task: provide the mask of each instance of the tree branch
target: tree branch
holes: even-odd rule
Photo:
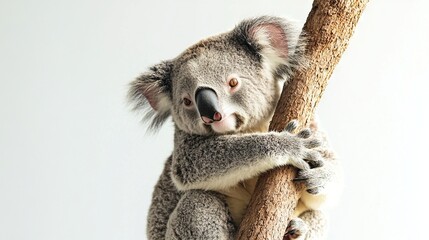
[[[270,130],[282,131],[287,123],[293,119],[298,119],[302,126],[308,126],[315,108],[319,101],[330,77],[343,52],[344,52],[353,33],[360,16],[369,0],[314,0],[313,5],[303,29],[306,34],[307,46],[304,54],[309,61],[309,67],[296,73],[284,88],[270,126]],[[269,171],[260,177],[237,235],[237,239],[242,240],[271,239],[283,239],[287,225],[294,211],[302,188],[293,184],[292,180],[295,175],[294,167],[286,166]]]

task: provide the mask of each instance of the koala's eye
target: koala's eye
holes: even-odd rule
[[[185,97],[183,100],[184,105],[186,106],[190,106],[192,103],[192,101],[188,98]]]
[[[237,86],[238,85],[238,81],[237,78],[231,78],[229,81],[229,86],[232,87],[232,88]]]

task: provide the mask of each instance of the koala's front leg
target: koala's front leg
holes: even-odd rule
[[[189,190],[184,193],[170,217],[167,224],[167,228],[165,238],[167,240],[195,240],[199,239],[204,240],[233,240],[236,230],[231,218],[226,204],[221,194],[212,191],[194,190]]]
[[[216,190],[224,189],[235,185],[239,182],[246,179],[251,178],[265,171],[281,165],[290,164],[300,169],[310,169],[309,163],[318,165],[321,160],[320,154],[312,148],[319,146],[320,141],[310,136],[309,130],[305,130],[295,135],[286,131],[281,133],[273,132],[265,133],[204,136],[188,134],[176,129],[175,140],[175,148],[173,153],[172,174],[172,178],[176,186],[181,190],[197,189]],[[292,122],[287,129],[292,130],[296,127],[296,123]]]

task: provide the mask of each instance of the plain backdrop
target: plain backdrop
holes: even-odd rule
[[[243,18],[265,14],[291,18],[303,23],[311,7],[311,0],[235,1],[214,1],[62,0],[12,1],[0,0],[0,239],[5,240],[130,240],[145,239],[146,218],[153,187],[160,173],[165,159],[171,153],[173,130],[170,120],[158,134],[145,134],[146,125],[139,123],[140,116],[130,112],[125,99],[128,83],[150,66],[162,60],[174,57],[190,45],[202,38],[229,30]],[[427,239],[429,156],[428,152],[429,20],[427,1],[374,0],[370,2],[362,16],[348,49],[343,56],[332,77],[318,109],[320,119],[344,165],[345,187],[340,204],[330,212],[331,220],[329,239]]]

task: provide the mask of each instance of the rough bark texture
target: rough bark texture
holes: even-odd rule
[[[309,61],[309,67],[295,74],[283,91],[274,116],[270,126],[270,130],[280,131],[284,129],[286,123],[293,119],[298,119],[302,126],[308,125],[316,106],[320,99],[330,77],[343,52],[346,48],[361,14],[369,0],[314,0],[313,5],[303,29],[306,33],[307,45],[305,54]],[[292,167],[281,167],[263,174],[258,181],[257,185],[242,222],[237,236],[238,240],[268,239],[279,240],[283,238],[288,222],[293,213],[300,195],[300,187],[292,183],[296,170]]]

